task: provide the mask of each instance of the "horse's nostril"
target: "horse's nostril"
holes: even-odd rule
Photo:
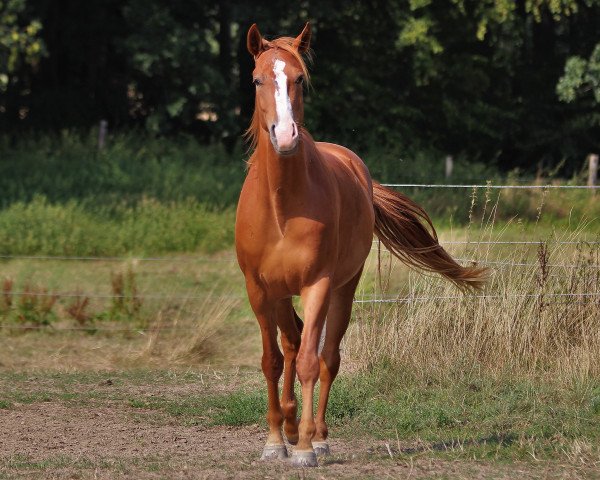
[[[271,128],[270,130],[272,135],[275,136],[275,127],[276,127],[274,123],[273,125],[272,123]]]
[[[293,139],[294,138],[298,136],[298,132],[296,123],[294,122],[292,125],[293,130],[292,135]]]

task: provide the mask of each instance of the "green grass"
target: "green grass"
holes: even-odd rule
[[[98,153],[94,136],[66,132],[58,137],[47,136],[21,138],[14,146],[7,137],[0,137],[0,254],[97,255],[142,254],[150,255],[165,252],[214,252],[231,245],[233,241],[234,208],[245,174],[245,153],[240,145],[230,152],[218,145],[202,145],[192,138],[184,136],[174,139],[154,138],[134,133],[119,134],[111,137],[105,150]],[[565,227],[583,217],[600,217],[600,204],[586,191],[477,191],[473,206],[471,190],[446,190],[408,188],[404,191],[427,209],[438,227],[469,224],[469,214],[479,218],[484,209],[489,210],[498,201],[497,218],[518,218],[525,222],[535,222],[543,203],[541,223],[554,227]],[[383,182],[402,183],[444,183],[442,161],[430,152],[405,152],[374,150],[370,152],[359,152],[371,170],[373,178]],[[515,183],[516,179],[502,174],[491,166],[457,159],[453,183]],[[582,183],[585,179],[576,177],[570,183]]]
[[[132,398],[128,399],[128,405],[134,409],[157,410],[176,418],[184,425],[217,425],[240,426],[260,423],[265,419],[267,402],[266,395],[263,391],[247,390],[238,390],[226,394],[190,395],[183,399],[163,398],[154,398],[148,399]]]
[[[370,435],[380,439],[389,439],[394,445],[397,438],[415,445],[401,448],[399,453],[414,454],[426,450],[461,458],[502,459],[526,459],[533,449],[540,456],[549,458],[561,454],[561,450],[577,440],[590,443],[598,454],[600,443],[600,432],[597,427],[600,416],[599,399],[600,381],[560,385],[548,380],[507,377],[502,378],[470,376],[460,372],[455,378],[419,380],[397,368],[388,367],[369,373],[341,377],[334,385],[328,413],[332,424],[345,436]]]
[[[112,208],[87,208],[73,201],[63,204],[53,204],[43,197],[36,197],[28,203],[16,202],[0,212],[0,250],[1,254],[26,255],[60,255],[83,256],[95,255],[156,254],[167,252],[199,252],[210,253],[224,249],[232,244],[234,217],[233,210],[215,211],[193,199],[177,203],[161,203],[155,200],[144,200],[134,205],[118,205]]]
[[[205,146],[190,137],[182,136],[176,139],[157,138],[132,132],[111,136],[105,149],[99,153],[96,147],[96,139],[93,134],[83,135],[72,132],[64,132],[61,136],[22,137],[14,146],[10,138],[0,135],[0,183],[1,201],[4,207],[16,202],[30,202],[37,196],[44,196],[49,202],[63,204],[73,200],[91,208],[98,205],[112,207],[123,203],[134,204],[145,198],[152,198],[162,202],[180,202],[192,198],[211,207],[226,207],[235,203],[245,173],[244,154],[241,147],[229,153],[221,145]]]

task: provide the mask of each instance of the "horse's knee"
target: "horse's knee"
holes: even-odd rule
[[[319,357],[315,354],[305,354],[299,353],[296,363],[296,368],[299,379],[302,385],[308,382],[316,383],[316,381],[319,377],[320,368],[319,363]]]

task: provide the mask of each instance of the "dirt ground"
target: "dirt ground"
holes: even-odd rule
[[[111,381],[105,383],[76,385],[70,394],[79,390],[99,390],[98,401],[83,405],[78,402],[42,395],[34,401],[12,403],[9,408],[0,408],[0,479],[20,478],[67,479],[102,479],[125,478],[140,479],[177,478],[219,479],[232,478],[313,478],[318,479],[341,478],[522,478],[595,478],[595,471],[550,463],[507,463],[471,461],[451,461],[426,455],[398,456],[399,449],[408,447],[365,438],[337,439],[333,430],[330,442],[332,456],[321,458],[319,468],[299,470],[282,461],[260,462],[259,457],[266,434],[266,425],[222,426],[186,425],[161,411],[136,409],[122,399],[130,397],[177,396],[189,394],[191,386],[161,384],[114,386],[119,395],[110,397]],[[29,394],[51,389],[51,379],[34,379],[27,381]],[[7,391],[12,387],[5,382],[3,388]]]

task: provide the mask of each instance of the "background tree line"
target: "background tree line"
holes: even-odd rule
[[[138,128],[154,135],[169,136],[187,132],[206,143],[221,143],[232,149],[248,123],[253,108],[252,63],[245,46],[246,30],[256,21],[264,35],[297,34],[306,20],[313,25],[314,70],[313,87],[307,94],[306,123],[316,138],[343,143],[360,152],[374,148],[398,151],[425,149],[495,164],[504,169],[519,167],[532,170],[541,161],[548,167],[560,166],[567,175],[580,168],[583,157],[590,151],[598,151],[600,133],[600,0],[322,0],[251,2],[231,0],[0,0],[0,128],[17,139],[23,133],[55,132],[64,129],[86,130],[107,118],[112,131]]]

